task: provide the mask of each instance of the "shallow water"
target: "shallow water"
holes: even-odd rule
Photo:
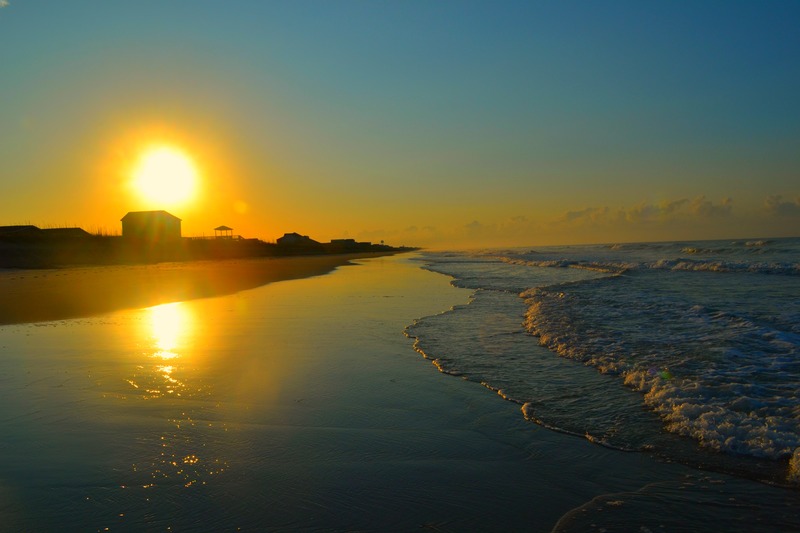
[[[643,452],[696,467],[787,486],[800,484],[800,245],[800,239],[559,247],[425,254],[421,261],[431,270],[452,276],[454,285],[475,290],[471,302],[443,314],[422,318],[407,329],[417,348],[443,372],[478,382],[521,406],[522,416],[543,426],[583,437],[594,443],[622,450]]]

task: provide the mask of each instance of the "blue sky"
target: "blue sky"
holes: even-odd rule
[[[275,2],[70,2],[13,0],[0,10],[0,204],[6,223],[73,224],[114,229],[122,213],[142,207],[126,195],[115,161],[134,150],[131,138],[153,135],[184,146],[204,169],[205,200],[181,213],[186,231],[198,233],[222,223],[266,239],[294,230],[323,238],[346,236],[442,246],[795,235],[800,215],[800,38],[796,26],[800,9],[798,2],[333,2],[311,1]]]

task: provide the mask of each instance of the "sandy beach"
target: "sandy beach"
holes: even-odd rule
[[[402,330],[415,319],[466,303],[471,291],[451,288],[446,277],[419,269],[406,255],[366,259],[326,275],[275,283],[225,296],[115,312],[93,318],[0,326],[0,417],[4,430],[0,436],[0,531],[487,531],[590,531],[597,515],[623,532],[647,527],[654,531],[701,523],[708,508],[702,504],[713,494],[712,507],[727,517],[716,524],[727,531],[764,530],[745,520],[727,493],[750,494],[750,504],[765,521],[794,511],[766,485],[753,490],[730,477],[698,472],[647,456],[608,449],[578,438],[549,431],[524,420],[518,407],[481,386],[439,372],[415,352]]]
[[[35,322],[90,316],[116,310],[151,306],[171,302],[228,294],[277,281],[325,274],[355,258],[378,254],[350,254],[276,258],[238,259],[214,261],[175,262],[154,264],[30,270],[0,270],[0,324]]]

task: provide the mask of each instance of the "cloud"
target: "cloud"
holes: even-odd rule
[[[731,198],[723,198],[719,204],[715,204],[704,196],[700,196],[690,200],[685,198],[653,204],[644,203],[632,208],[625,210],[625,219],[630,222],[645,222],[666,221],[679,218],[694,217],[708,218],[713,217],[722,217],[730,215],[733,207]]]
[[[662,202],[660,205],[660,211],[663,216],[667,216],[677,211],[685,205],[689,201],[684,198],[682,199],[676,200],[668,202]],[[703,199],[706,197],[699,197]]]
[[[708,217],[727,216],[731,214],[732,210],[732,198],[724,198],[719,205],[715,205],[710,201],[706,200],[705,196],[701,196],[694,199],[689,206],[690,212],[695,215],[702,217]]]
[[[563,214],[556,222],[556,224],[561,223],[598,223],[607,221],[609,217],[610,209],[609,207],[596,208],[597,207],[588,207],[584,209],[575,211],[569,211]]]
[[[616,227],[645,225],[666,224],[682,221],[687,222],[700,218],[705,219],[726,217],[732,213],[733,203],[730,198],[726,198],[715,204],[704,196],[700,196],[691,200],[683,198],[655,203],[643,202],[634,206],[615,209],[607,206],[599,207],[591,207],[566,212],[552,222],[550,227],[612,226]]]
[[[9,6],[10,5],[8,0],[0,0],[0,8],[4,8]]]
[[[629,241],[716,238],[721,235],[753,233],[759,220],[746,213],[734,212],[733,200],[727,197],[715,202],[702,195],[695,197],[682,197],[656,202],[646,202],[625,206],[593,206],[570,210],[551,218],[534,211],[525,214],[509,214],[503,218],[489,219],[480,217],[463,219],[450,226],[435,228],[419,223],[401,228],[359,233],[360,239],[375,241],[383,239],[392,244],[410,244],[424,246],[472,247],[483,246],[514,246],[553,243]],[[787,202],[778,197],[769,197],[768,204],[775,212],[800,214],[800,199],[796,202]],[[777,235],[781,232],[765,226],[763,233]]]
[[[673,207],[667,207],[663,210],[658,206],[651,204],[643,203],[641,204],[629,209],[625,213],[625,219],[631,222],[636,223],[651,221],[667,216],[675,211]]]
[[[407,227],[401,232],[408,234],[427,233],[436,233],[436,228],[432,226],[425,226],[421,228],[415,225]]]
[[[778,216],[785,217],[793,217],[800,216],[800,198],[795,199],[795,201],[783,201],[783,197],[780,195],[772,195],[767,198],[765,202],[765,207],[768,213]]]
[[[477,239],[489,238],[498,235],[498,228],[496,224],[486,224],[482,223],[477,220],[473,220],[473,221],[461,227],[462,231],[460,233],[465,237],[472,240]]]
[[[473,220],[473,221],[469,223],[464,226],[467,231],[470,232],[479,232],[483,230],[486,226],[476,220]]]

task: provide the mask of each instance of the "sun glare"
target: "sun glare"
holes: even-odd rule
[[[132,173],[134,190],[146,200],[162,207],[171,207],[187,203],[193,199],[196,191],[198,174],[192,159],[179,149],[167,146],[158,146],[144,151]]]
[[[152,338],[158,351],[153,355],[162,359],[172,359],[179,356],[174,351],[180,346],[182,337],[187,334],[187,330],[190,326],[190,317],[179,301],[175,303],[164,304],[150,308]]]

